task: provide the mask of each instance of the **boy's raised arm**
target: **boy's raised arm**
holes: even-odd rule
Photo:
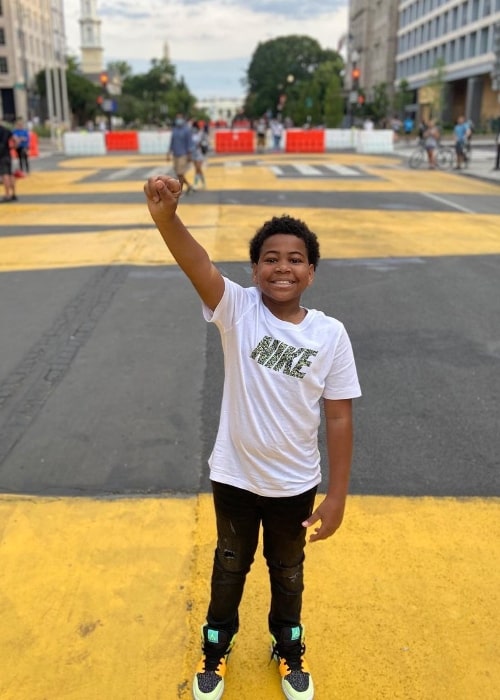
[[[156,176],[148,179],[144,187],[149,211],[168,248],[179,265],[191,281],[203,301],[213,311],[221,299],[224,292],[224,281],[220,273],[211,261],[205,249],[193,238],[176,213],[178,202],[181,192],[180,184],[176,179],[166,176]]]

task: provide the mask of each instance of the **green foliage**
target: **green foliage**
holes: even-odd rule
[[[344,101],[342,93],[342,86],[340,76],[336,73],[334,73],[325,89],[324,102],[324,123],[327,128],[336,128],[340,127],[343,119],[344,111]]]
[[[413,91],[410,90],[408,81],[406,79],[402,79],[398,84],[398,88],[395,95],[394,102],[395,111],[401,116],[403,116],[407,107],[413,103],[414,99],[413,95]]]
[[[372,103],[370,106],[370,110],[375,122],[376,123],[388,116],[390,109],[390,101],[388,96],[387,85],[384,81],[374,86],[374,98]]]
[[[70,56],[67,59],[67,72],[66,77],[69,107],[73,115],[74,122],[78,125],[84,125],[89,119],[93,119],[98,111],[97,99],[100,93],[100,89],[80,73],[77,58]],[[46,74],[44,70],[36,75],[35,81],[38,93],[42,98],[47,98]]]
[[[120,116],[127,122],[138,122],[142,124],[161,124],[172,119],[178,111],[188,115],[192,115],[196,101],[195,97],[191,94],[183,78],[177,80],[175,67],[166,59],[152,59],[150,69],[146,74],[132,75],[126,75],[122,85],[122,95],[118,100]],[[127,107],[125,113],[121,114],[122,104]]]
[[[445,76],[446,70],[445,68],[446,64],[444,59],[441,57],[436,60],[428,85],[432,93],[432,115],[439,121],[443,120],[442,119],[443,108],[444,102]]]
[[[283,116],[291,118],[293,122],[300,125],[309,121],[315,124],[323,123],[325,119],[325,98],[328,90],[335,95],[335,85],[340,85],[340,73],[344,64],[338,53],[332,50],[323,50],[316,40],[303,35],[290,35],[259,43],[251,59],[246,78],[247,94],[244,111],[249,118],[258,118],[270,111],[274,116],[280,110]],[[281,110],[277,109],[282,95],[286,97]],[[335,75],[339,83],[331,83]]]
[[[340,125],[344,109],[344,100],[341,75],[344,68],[343,58],[333,49],[323,49],[315,39],[301,35],[290,35],[259,43],[250,61],[245,82],[247,93],[244,110],[247,117],[256,118],[268,113],[288,117],[297,125],[307,124],[334,127]],[[196,99],[191,93],[183,78],[177,78],[175,66],[167,59],[153,59],[147,72],[135,75],[127,61],[111,61],[106,68],[111,81],[117,75],[122,94],[111,96],[117,105],[117,114],[125,123],[137,126],[170,123],[177,112],[199,119],[208,119],[208,115],[196,110]],[[105,97],[101,85],[95,85],[82,74],[76,57],[67,56],[67,80],[69,104],[76,124],[82,126],[102,113],[97,101],[99,97]],[[45,71],[36,76],[39,94],[45,96]]]
[[[133,72],[131,66],[125,61],[115,61],[113,62],[109,62],[106,69],[110,77],[117,75],[122,83],[126,78],[131,76]]]

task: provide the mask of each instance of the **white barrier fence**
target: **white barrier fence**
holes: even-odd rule
[[[358,153],[371,154],[386,154],[394,152],[394,135],[392,130],[327,129],[325,129],[325,152],[340,150],[353,150]],[[101,132],[82,132],[66,132],[63,136],[63,149],[65,154],[69,156],[82,156],[107,155],[105,134]],[[170,146],[171,131],[139,131],[138,136],[138,153],[150,155],[165,155]],[[284,132],[282,147],[286,148],[286,132]],[[270,138],[266,147],[270,148],[272,144]]]
[[[65,154],[70,156],[79,155],[89,156],[98,155],[104,155],[107,153],[104,134],[101,132],[85,132],[65,132],[63,135],[63,150]]]
[[[170,147],[171,135],[171,131],[143,131],[138,133],[139,153],[144,154],[166,154]]]
[[[355,146],[355,150],[360,153],[371,154],[381,154],[392,153],[394,150],[394,132],[391,130],[355,130],[355,137],[356,141]]]

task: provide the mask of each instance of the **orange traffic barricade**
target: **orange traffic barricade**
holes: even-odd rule
[[[114,132],[106,132],[105,136],[106,150],[109,151],[138,151],[139,146],[138,139],[138,135],[136,131],[118,131]]]
[[[254,138],[254,132],[250,130],[219,130],[215,132],[215,152],[220,153],[253,153],[255,149]]]
[[[29,157],[39,157],[39,143],[38,136],[35,132],[31,131],[29,133]]]
[[[286,133],[286,152],[320,153],[325,152],[325,131],[321,129],[309,129],[299,130],[289,129]]]

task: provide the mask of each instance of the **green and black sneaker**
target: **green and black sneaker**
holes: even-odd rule
[[[195,672],[192,691],[195,700],[221,700],[224,690],[224,678],[226,671],[227,658],[234,644],[236,633],[230,640],[228,633],[222,630],[213,629],[207,625],[201,627],[202,649],[203,654]]]
[[[272,634],[271,658],[276,658],[281,678],[282,688],[287,700],[314,700],[314,687],[312,678],[305,659],[304,628],[300,625],[292,627],[286,627],[281,630],[278,641]]]

